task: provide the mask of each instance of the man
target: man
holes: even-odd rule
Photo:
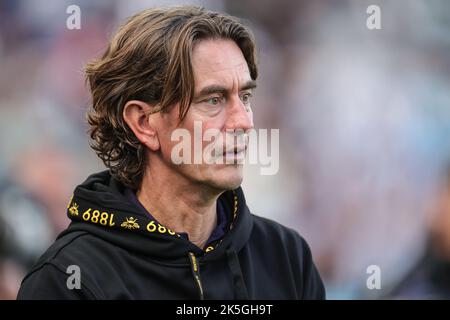
[[[250,100],[257,76],[254,41],[251,32],[238,21],[230,16],[195,7],[146,10],[129,19],[118,31],[101,59],[88,65],[86,71],[93,103],[88,119],[94,149],[110,170],[93,175],[76,188],[67,209],[72,222],[23,280],[18,299],[46,298],[69,299],[321,299],[325,297],[324,287],[314,264],[307,244],[296,232],[277,223],[251,214],[247,207],[241,185],[243,177],[241,158],[245,152],[247,139],[235,139],[230,148],[229,137],[244,137],[253,127]],[[213,154],[216,159],[229,159],[222,162],[178,163],[177,156],[184,157],[192,153],[190,149],[173,152],[179,142],[173,140],[173,133],[180,129],[192,134],[199,123],[203,132],[212,129],[216,130],[215,145],[226,149]]]

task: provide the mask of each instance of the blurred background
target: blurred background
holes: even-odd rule
[[[314,259],[325,282],[328,299],[450,298],[450,2],[443,0],[360,1],[356,0],[302,1],[298,0],[124,1],[79,0],[65,1],[0,0],[0,299],[15,299],[22,277],[69,221],[64,212],[73,188],[93,172],[103,170],[103,166],[89,147],[85,114],[89,101],[82,70],[86,62],[102,54],[108,39],[122,20],[142,9],[161,5],[194,4],[226,12],[244,19],[255,33],[259,49],[260,78],[253,105],[256,128],[280,129],[280,170],[275,176],[261,176],[257,165],[247,166],[244,188],[249,206],[254,213],[274,219],[300,232],[311,246]],[[81,29],[70,30],[66,28],[67,6],[77,4],[81,10]],[[373,3],[381,8],[381,30],[368,30],[366,9]],[[369,289],[367,268],[372,265],[379,266],[381,289]]]

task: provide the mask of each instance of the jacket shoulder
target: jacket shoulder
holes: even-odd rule
[[[89,272],[82,272],[88,269],[84,267],[87,260],[82,253],[89,237],[88,233],[80,231],[67,234],[56,240],[38,260],[22,281],[17,299],[95,299],[101,297],[101,291],[96,288],[90,280]],[[72,277],[78,272],[80,276],[79,282],[80,286],[75,285],[78,280]],[[70,286],[69,282],[74,284]]]
[[[262,236],[270,238],[271,241],[277,240],[281,241],[285,244],[299,245],[301,248],[305,247],[309,247],[305,239],[295,230],[291,228],[285,226],[275,221],[268,218],[263,217],[252,214],[254,223],[252,232],[257,236]]]

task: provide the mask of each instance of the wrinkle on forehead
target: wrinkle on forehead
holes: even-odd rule
[[[221,84],[234,87],[251,79],[247,63],[240,49],[234,41],[226,39],[212,39],[199,42],[193,50],[192,62],[195,82],[197,88],[212,84]]]

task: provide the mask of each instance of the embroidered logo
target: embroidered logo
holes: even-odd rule
[[[138,223],[137,224],[137,219],[133,218],[134,217],[132,217],[126,218],[126,222],[125,220],[121,225],[121,227],[132,230],[141,228],[140,227]]]
[[[79,205],[74,202],[70,208],[69,207],[69,211],[71,215],[75,215],[78,216],[79,214],[78,210],[79,206]]]

